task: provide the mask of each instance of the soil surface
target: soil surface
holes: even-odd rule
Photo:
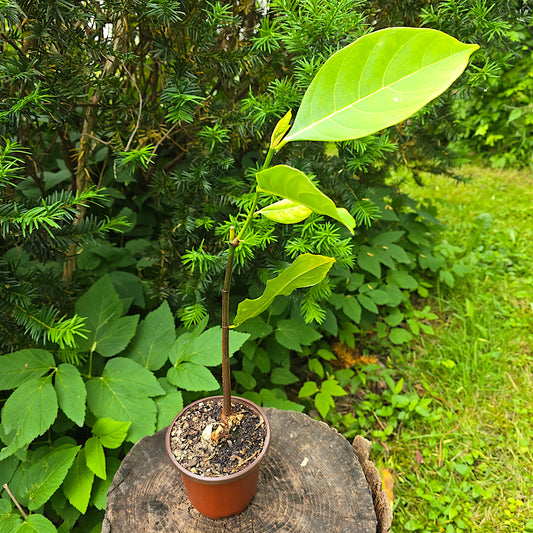
[[[222,400],[209,400],[199,403],[180,417],[172,427],[170,443],[171,449],[178,462],[186,469],[195,474],[210,477],[218,477],[233,474],[245,468],[258,456],[263,448],[266,433],[264,419],[242,405],[232,402],[232,415],[228,419],[226,424],[221,424]]]

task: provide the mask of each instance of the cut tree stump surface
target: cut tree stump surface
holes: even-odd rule
[[[249,507],[239,515],[217,520],[204,517],[189,504],[180,475],[172,465],[165,451],[165,430],[140,440],[131,450],[123,461],[109,489],[102,533],[211,533],[229,531],[233,533],[373,533],[381,531],[375,512],[371,490],[354,449],[338,432],[304,414],[267,408],[266,413],[271,425],[271,444],[260,470],[257,493]]]

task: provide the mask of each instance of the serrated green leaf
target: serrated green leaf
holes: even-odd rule
[[[312,396],[316,393],[318,392],[318,388],[315,382],[309,381],[308,381],[304,383],[304,384],[300,389],[298,396],[299,398]]]
[[[325,418],[329,412],[330,408],[336,406],[331,396],[321,391],[315,395],[314,402],[316,407],[322,417]]]
[[[102,479],[106,480],[106,464],[105,455],[102,444],[101,439],[97,437],[90,437],[85,444],[85,455],[87,467],[97,476]]]
[[[339,385],[338,381],[333,379],[325,380],[321,385],[321,391],[326,394],[330,396],[343,396],[348,393]]]
[[[257,214],[261,214],[267,218],[274,221],[274,222],[286,224],[293,224],[298,223],[306,219],[312,212],[312,210],[305,206],[287,199],[283,199],[268,206],[258,211]]]
[[[322,337],[322,335],[311,326],[299,321],[287,319],[289,320],[282,320],[278,322],[275,337],[278,343],[287,348],[293,350],[300,352],[302,350],[302,346],[308,346]]]
[[[391,244],[387,246],[387,250],[391,257],[396,261],[400,263],[406,264],[410,264],[412,262],[406,251],[400,246],[395,244]]]
[[[176,390],[176,387],[169,383],[166,378],[159,378],[158,380],[162,387],[166,390],[166,395],[157,397],[154,399],[157,407],[157,421],[156,432],[168,426],[177,414],[182,410],[184,405],[182,392]]]
[[[84,351],[96,351],[105,357],[111,357],[124,350],[135,333],[138,320],[138,315],[122,317],[123,305],[113,285],[109,276],[104,276],[98,281],[83,295],[78,300],[75,307],[77,314],[86,318],[85,325],[89,332],[86,339],[79,340],[79,348]]]
[[[437,30],[412,28],[388,28],[364,36],[331,56],[321,68],[305,93],[292,128],[279,145],[278,150],[287,142],[301,140],[339,141],[358,138],[371,134],[404,120],[444,91],[463,71],[471,54],[477,49],[478,45],[466,45]]]
[[[82,448],[79,452],[63,483],[63,491],[69,502],[83,514],[86,512],[88,506],[95,474],[87,467],[84,448]]]
[[[127,436],[128,430],[132,422],[123,422],[114,420],[110,418],[100,418],[95,423],[92,429],[92,433],[94,436],[99,438],[103,446],[107,448],[114,449],[119,447],[123,443]]]
[[[365,292],[366,296],[367,295],[378,305],[385,305],[389,303],[389,298],[387,292],[383,290],[379,289],[375,289]]]
[[[18,532],[19,528],[22,524],[22,520],[20,515],[11,513],[11,508],[6,500],[0,500],[0,504],[4,501],[6,505],[6,509],[0,508],[0,533],[14,533]]]
[[[295,168],[285,165],[277,165],[261,171],[256,174],[256,178],[258,185],[258,191],[275,195],[311,209],[313,212],[328,216],[340,222],[348,228],[352,234],[355,227],[355,221],[348,211],[342,208],[338,208],[332,200],[318,189],[303,172]]]
[[[28,469],[23,476],[22,484],[25,488],[25,493],[24,495],[27,499],[27,506],[30,511],[35,510],[44,505],[61,485],[81,446],[75,446],[68,444],[54,448],[42,457]]]
[[[0,390],[6,390],[13,389],[32,379],[41,377],[52,368],[56,367],[53,355],[49,352],[41,349],[24,349],[12,353],[0,356]]]
[[[109,457],[106,461],[106,479],[95,478],[91,494],[90,504],[101,510],[105,510],[108,490],[121,463],[117,458]]]
[[[275,278],[267,281],[265,290],[259,298],[253,300],[247,299],[240,303],[238,307],[237,314],[234,321],[234,326],[238,326],[244,321],[259,315],[268,308],[276,296],[283,295],[287,296],[298,288],[313,286],[322,281],[335,261],[335,259],[318,255],[306,254],[302,254],[286,269]]]
[[[350,295],[346,295],[344,299],[342,308],[344,313],[352,320],[357,324],[360,322],[361,318],[362,309],[359,303],[355,297]]]
[[[273,330],[272,326],[266,322],[259,316],[249,319],[236,330],[249,334],[249,339],[250,341],[268,336]]]
[[[24,521],[19,527],[20,528],[10,533],[57,533],[57,529],[47,518],[40,514],[30,514]]]
[[[387,282],[395,285],[403,289],[416,290],[418,286],[418,283],[414,277],[413,277],[405,271],[399,270],[390,270],[387,274]]]
[[[385,321],[389,326],[393,327],[397,326],[403,321],[404,317],[404,315],[399,309],[395,308],[396,309],[393,309],[389,315],[385,317]]]
[[[40,378],[35,378],[24,383],[16,389],[6,401],[2,410],[2,428],[7,438],[7,446],[0,451],[0,460],[7,458],[20,448],[28,444],[47,430],[56,419],[58,411],[57,397],[51,382],[51,376]]]
[[[383,231],[371,237],[370,240],[371,243],[376,246],[388,246],[400,240],[405,233],[405,231],[402,230],[398,231]]]
[[[362,247],[362,249],[358,252],[357,261],[360,268],[372,274],[377,278],[381,278],[381,264],[377,256],[373,253],[366,247]]]
[[[255,388],[257,384],[256,380],[252,375],[245,372],[236,370],[231,373],[239,385],[246,389],[251,390]]]
[[[397,345],[407,343],[412,341],[414,336],[406,330],[402,328],[393,328],[389,333],[389,339],[392,343]]]
[[[260,347],[255,351],[254,357],[254,361],[257,366],[262,373],[266,373],[270,372],[271,368],[271,360],[269,356],[267,351]]]
[[[389,299],[388,306],[391,307],[397,307],[400,303],[406,299],[402,292],[397,285],[393,284],[387,284],[386,286],[382,287],[387,293]]]
[[[379,311],[376,305],[373,300],[364,294],[359,294],[358,293],[357,298],[362,307],[373,313],[377,314],[380,312]]]
[[[315,373],[321,378],[325,377],[324,376],[324,368],[322,364],[318,359],[314,358],[308,360],[308,367],[310,371]]]
[[[164,390],[160,386],[152,372],[144,368],[133,360],[117,357],[107,362],[101,377],[91,379],[87,383],[87,392],[88,406],[96,417],[101,418],[108,417],[118,421],[131,422],[127,438],[130,442],[135,442],[144,436],[155,432],[156,414],[155,402],[150,397],[164,394]]]
[[[171,363],[176,364],[186,361],[205,366],[217,366],[221,364],[222,358],[222,328],[218,326],[209,329],[203,332],[198,336],[187,342],[182,342],[181,336],[172,347],[172,352],[176,355],[171,355]],[[235,331],[229,331],[229,353],[231,357],[244,343],[250,336],[246,333]]]
[[[439,280],[447,285],[451,288],[455,287],[454,286],[454,280],[455,282],[453,275],[450,271],[446,270],[441,270],[439,273]]]
[[[112,321],[104,328],[99,328],[99,335],[96,341],[96,345],[95,350],[101,355],[105,357],[115,356],[124,350],[136,332],[139,315],[133,315],[120,318]]]
[[[55,374],[55,381],[54,385],[58,400],[59,406],[67,416],[79,426],[82,427],[84,423],[86,407],[86,389],[85,384],[81,375],[76,367],[67,363],[61,363]]]
[[[281,367],[276,367],[278,368],[273,369],[271,373],[271,383],[278,385],[287,385],[298,382],[299,378],[289,370],[285,368]]]
[[[189,391],[210,391],[219,389],[220,385],[211,372],[205,366],[187,362],[183,362],[169,369],[167,373],[167,377],[168,381],[177,387]]]
[[[165,300],[157,309],[149,313],[143,321],[138,326],[134,337],[128,346],[124,356],[134,360],[144,367],[153,371],[158,370],[165,364],[171,347],[175,339],[175,326],[173,316],[168,304]]]

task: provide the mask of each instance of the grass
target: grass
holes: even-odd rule
[[[429,179],[425,187],[407,186],[407,192],[420,199],[427,198],[438,206],[439,216],[446,226],[441,236],[440,249],[449,259],[452,271],[457,271],[452,288],[441,282],[437,285],[430,303],[439,318],[433,325],[436,334],[422,337],[409,349],[393,354],[391,361],[412,389],[432,399],[428,412],[403,424],[381,452],[377,463],[394,475],[394,532],[413,531],[533,533],[533,175],[527,172],[491,170],[472,166],[464,169],[467,183],[455,183],[446,178]]]

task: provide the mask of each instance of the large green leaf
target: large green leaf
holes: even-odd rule
[[[90,437],[85,444],[85,448],[86,466],[97,476],[102,479],[106,480],[106,464],[105,455],[101,440],[97,437]]]
[[[50,499],[50,498],[61,485],[81,446],[74,446],[70,444],[65,444],[51,450],[30,467],[28,471],[24,474],[22,484],[26,490],[24,495],[27,500],[27,506],[32,511],[37,509]]]
[[[60,407],[67,416],[79,426],[82,427],[84,423],[86,404],[86,391],[85,384],[77,368],[69,363],[62,363],[59,366],[55,375],[55,389]]]
[[[82,448],[79,452],[63,483],[63,492],[71,504],[82,513],[86,512],[88,506],[95,474],[87,467],[86,463],[85,450]]]
[[[187,361],[206,366],[216,366],[221,364],[222,358],[222,328],[218,326],[209,329],[203,332],[198,336],[191,336],[188,334],[181,335],[173,345],[169,355],[169,359],[175,366],[184,361]],[[230,357],[239,349],[249,337],[249,334],[236,331],[230,331],[229,340],[229,353]]]
[[[108,418],[102,418],[96,421],[92,429],[92,432],[94,436],[99,438],[104,447],[113,449],[119,447],[126,438],[131,422],[121,422]]]
[[[146,435],[151,434],[155,431],[156,417],[156,406],[151,397],[165,394],[152,372],[144,368],[134,361],[117,357],[107,362],[101,377],[91,379],[87,383],[87,392],[88,406],[95,416],[99,418],[108,417],[118,421],[131,422],[128,434],[128,441],[135,442]]]
[[[352,233],[355,226],[355,221],[348,211],[343,208],[338,208],[333,201],[319,190],[303,172],[295,168],[285,165],[277,165],[258,172],[256,176],[259,191],[264,193],[276,195],[295,203],[297,205],[306,207],[316,213],[326,215],[337,220],[346,226]]]
[[[135,333],[138,320],[138,315],[122,317],[123,311],[123,305],[113,285],[109,276],[104,276],[98,281],[83,295],[78,300],[75,307],[78,315],[86,318],[85,325],[89,331],[87,338],[79,340],[79,348],[86,351],[95,351],[106,357],[113,356],[124,350]]]
[[[56,527],[44,516],[40,514],[30,514],[24,521],[17,529],[10,533],[57,533]]]
[[[464,44],[442,32],[430,29],[400,28],[389,28],[366,35],[342,49],[328,59],[312,81],[303,98],[292,128],[275,149],[279,149],[287,142],[301,140],[338,141],[359,138],[376,132],[404,120],[447,89],[466,67],[470,55],[477,49],[478,45]]]
[[[257,316],[267,309],[277,295],[283,295],[287,296],[292,293],[295,289],[312,286],[320,282],[325,276],[335,261],[335,259],[319,255],[307,254],[302,254],[286,269],[274,279],[267,281],[265,290],[259,298],[251,300],[247,299],[240,303],[238,307],[237,314],[234,321],[234,326],[237,326],[248,319]]]
[[[58,411],[57,397],[51,382],[51,376],[33,379],[24,383],[14,391],[5,403],[2,412],[2,429],[7,437],[7,446],[0,451],[0,461],[11,455],[20,448],[28,444],[47,430],[56,419]]]
[[[24,349],[6,355],[0,356],[0,390],[6,390],[15,388],[32,379],[41,377],[52,368],[56,366],[53,355],[49,352],[41,349]]]
[[[316,329],[302,322],[289,319],[279,321],[275,333],[275,337],[278,343],[287,348],[293,350],[300,352],[302,351],[302,346],[308,346],[317,340],[321,338],[322,335],[316,331]]]
[[[129,345],[124,356],[130,357],[146,368],[153,371],[158,370],[164,365],[168,357],[170,348],[175,340],[175,325],[171,310],[166,300],[155,310],[148,314],[144,320],[139,324],[135,336]]]
[[[210,391],[219,389],[220,385],[214,377],[208,368],[202,365],[187,362],[183,362],[174,367],[171,367],[167,373],[167,378],[169,382],[178,387],[188,391]]]
[[[166,395],[154,398],[158,410],[157,419],[157,425],[156,430],[158,431],[168,426],[176,415],[183,409],[183,396],[181,391],[176,390],[176,387],[169,383],[166,378],[159,378],[158,380],[160,384],[166,391]]]

